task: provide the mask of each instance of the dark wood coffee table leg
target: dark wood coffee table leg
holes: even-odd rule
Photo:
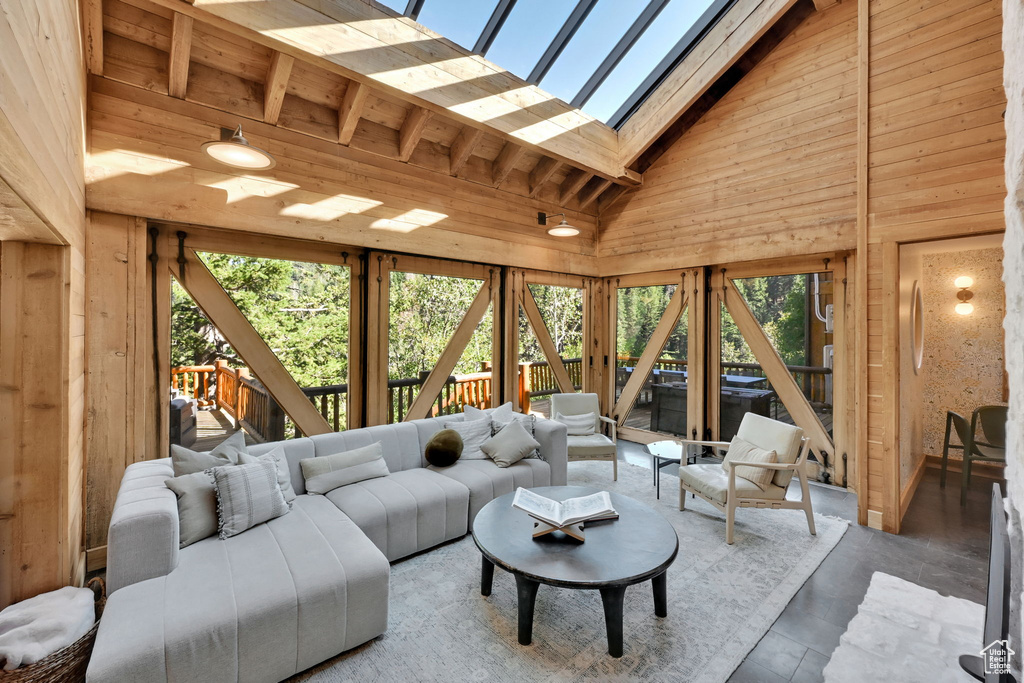
[[[495,565],[484,556],[482,559],[481,584],[481,596],[487,596],[491,595],[494,571]]]
[[[532,629],[536,596],[540,584],[516,573],[516,578],[518,598],[518,640],[521,645],[529,645],[532,641]]]
[[[617,587],[600,588],[605,614],[609,655],[618,658],[623,655],[623,609],[625,586]]]
[[[652,582],[654,598],[655,612],[657,617],[667,617],[667,571],[653,577]]]

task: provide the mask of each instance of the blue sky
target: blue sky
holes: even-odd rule
[[[671,0],[582,109],[601,121],[607,121],[709,6],[713,0]],[[544,90],[568,102],[572,99],[645,7],[647,0],[599,0],[559,58],[539,85]],[[576,4],[576,0],[518,0],[486,56],[490,61],[525,79]],[[498,0],[425,0],[418,22],[471,50]],[[405,11],[405,0],[382,0],[384,4],[400,12]]]

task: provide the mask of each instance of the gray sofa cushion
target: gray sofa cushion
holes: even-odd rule
[[[302,459],[314,457],[315,453],[314,444],[310,438],[296,439],[248,446],[250,456],[262,456],[280,447],[284,447],[284,453],[290,476],[290,482],[295,493],[299,495],[306,493],[305,484],[300,465]]]
[[[127,586],[109,597],[86,678],[91,683],[111,681],[279,681],[375,637],[386,630],[389,564],[356,525],[327,500],[318,496],[299,496],[292,512],[227,540],[208,538],[181,551],[181,565],[168,575]]]
[[[458,482],[422,468],[390,473],[387,477],[370,479],[329,491],[324,495],[357,524],[375,545],[392,561],[462,536],[467,532],[470,491]]]
[[[170,448],[172,465],[175,476],[181,476],[205,470],[213,467],[238,464],[240,456],[247,453],[244,430],[237,430],[231,434],[213,449],[207,452],[194,451],[179,445],[172,444]]]
[[[482,507],[495,498],[514,491],[519,486],[527,488],[551,485],[551,469],[547,462],[537,459],[523,459],[506,468],[500,468],[490,460],[460,460],[448,468],[436,468],[432,466],[429,469],[463,484],[469,489],[469,518],[470,524]]]
[[[400,423],[392,425],[382,425],[343,432],[323,434],[310,437],[315,449],[315,456],[319,457],[356,449],[380,441],[388,469],[391,473],[423,466],[422,450],[416,427],[408,423]]]

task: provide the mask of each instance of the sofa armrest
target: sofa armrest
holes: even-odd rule
[[[169,459],[134,463],[126,469],[115,503],[110,522],[107,541],[106,582],[108,594],[112,594],[120,588],[148,579],[166,575],[177,566],[179,550],[179,524],[176,495],[163,483],[174,474]]]
[[[567,427],[563,424],[549,419],[536,419],[534,437],[541,446],[540,451],[542,457],[549,464],[551,471],[551,486],[565,486],[567,481]]]

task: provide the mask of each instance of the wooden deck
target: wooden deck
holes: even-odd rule
[[[229,435],[236,430],[230,418],[219,409],[202,409],[197,412],[196,441],[190,448],[197,451],[208,451],[215,447]],[[246,432],[245,436],[246,444],[251,446],[259,442]]]

